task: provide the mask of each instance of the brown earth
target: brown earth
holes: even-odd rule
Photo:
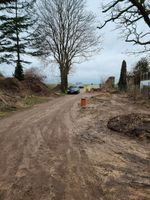
[[[43,104],[36,106],[32,109],[22,112],[17,113],[10,117],[0,121],[0,145],[1,149],[0,154],[0,200],[146,200],[150,199],[150,182],[149,171],[150,167],[149,158],[149,145],[146,140],[131,139],[130,137],[112,131],[107,128],[107,123],[110,118],[120,114],[128,114],[133,112],[147,114],[149,113],[149,109],[132,103],[126,97],[116,94],[102,93],[89,99],[89,105],[85,108],[81,108],[78,104],[80,99],[84,94],[65,96],[55,99]]]
[[[17,95],[31,95],[35,94],[43,96],[46,96],[50,94],[50,91],[47,85],[44,84],[44,83],[37,79],[31,78],[30,80],[29,78],[22,81],[18,81],[17,79],[13,78],[1,78],[0,81],[0,90],[10,94]]]
[[[150,139],[150,115],[143,114],[139,113],[133,113],[125,115],[121,115],[111,118],[108,122],[107,127],[112,130],[115,131],[126,134],[127,135],[131,137],[134,137],[148,140],[149,143]]]
[[[56,91],[58,91],[58,87],[54,88],[53,87],[51,88],[45,84],[37,78],[26,78],[26,79],[22,81],[18,81],[18,80],[14,78],[10,78],[0,77],[0,118],[2,118],[8,115],[17,110],[18,110],[33,106],[35,104],[36,104],[48,101],[51,97],[55,96]]]

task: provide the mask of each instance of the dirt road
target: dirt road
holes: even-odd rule
[[[149,189],[150,189],[149,174],[149,162],[148,155],[149,149],[147,143],[140,143],[120,135],[114,134],[106,128],[106,122],[109,117],[117,112],[125,112],[124,106],[126,102],[124,102],[114,96],[106,98],[100,103],[91,103],[87,109],[81,109],[78,105],[81,95],[75,96],[65,96],[37,106],[32,109],[17,113],[10,117],[0,121],[0,200],[128,200],[148,200],[150,196]],[[129,105],[128,110],[132,108]]]

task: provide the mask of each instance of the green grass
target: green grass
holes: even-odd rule
[[[0,119],[1,119],[5,117],[9,116],[15,111],[23,110],[31,107],[37,104],[43,103],[48,101],[50,99],[47,97],[33,96],[33,95],[31,96],[27,96],[26,98],[22,98],[20,101],[20,102],[22,106],[18,107],[13,106],[15,107],[13,107],[9,105],[6,106],[6,105],[0,107]]]
[[[89,87],[91,85],[89,84],[83,84],[84,87]]]
[[[23,104],[26,106],[34,106],[32,105],[43,103],[47,101],[49,99],[46,97],[33,96],[29,96],[24,99],[23,100]]]
[[[5,117],[9,114],[6,112],[0,112],[0,118]]]

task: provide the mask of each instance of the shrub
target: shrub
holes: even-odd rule
[[[25,73],[25,79],[33,80],[37,80],[41,82],[43,82],[45,80],[46,76],[45,76],[40,72],[38,68],[36,68],[32,67],[32,68],[26,70]]]
[[[141,75],[146,73],[150,71],[150,64],[147,58],[144,57],[142,58],[138,61],[133,69],[134,79],[134,84],[139,85],[140,85],[141,77]]]

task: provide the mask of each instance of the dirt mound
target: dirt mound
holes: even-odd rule
[[[46,96],[50,94],[50,91],[47,85],[43,83],[37,79],[29,79],[25,80],[20,83],[22,83],[22,87],[25,91],[26,90],[27,93],[40,95],[41,96]]]
[[[55,92],[60,92],[61,90],[61,86],[59,84],[57,85],[50,91]]]
[[[3,78],[1,79],[0,80],[0,90],[1,90],[11,93],[20,93],[18,92],[22,91],[22,87],[21,82],[14,78]]]
[[[115,131],[120,132],[132,137],[145,138],[150,139],[150,115],[138,114],[132,113],[134,114],[124,115],[117,116],[113,118],[111,118],[108,122],[107,127],[112,130]]]
[[[50,91],[47,85],[46,85],[39,80],[37,79],[27,79],[23,81],[18,81],[17,79],[13,78],[7,78],[3,79],[0,79],[0,90],[1,90],[10,94],[15,94],[19,95],[22,94],[28,94],[32,95],[33,94],[41,96],[46,96],[50,94]]]
[[[13,96],[9,95],[5,93],[0,92],[0,118],[2,113],[1,112],[13,111],[17,109],[17,107],[19,107],[18,103],[21,97]]]
[[[8,112],[13,111],[24,108],[29,107],[36,104],[46,102],[49,97],[51,93],[51,91],[48,87],[48,86],[41,82],[40,80],[36,79],[26,79],[23,81],[18,81],[17,79],[13,78],[0,78],[0,118],[6,115],[7,115]]]

